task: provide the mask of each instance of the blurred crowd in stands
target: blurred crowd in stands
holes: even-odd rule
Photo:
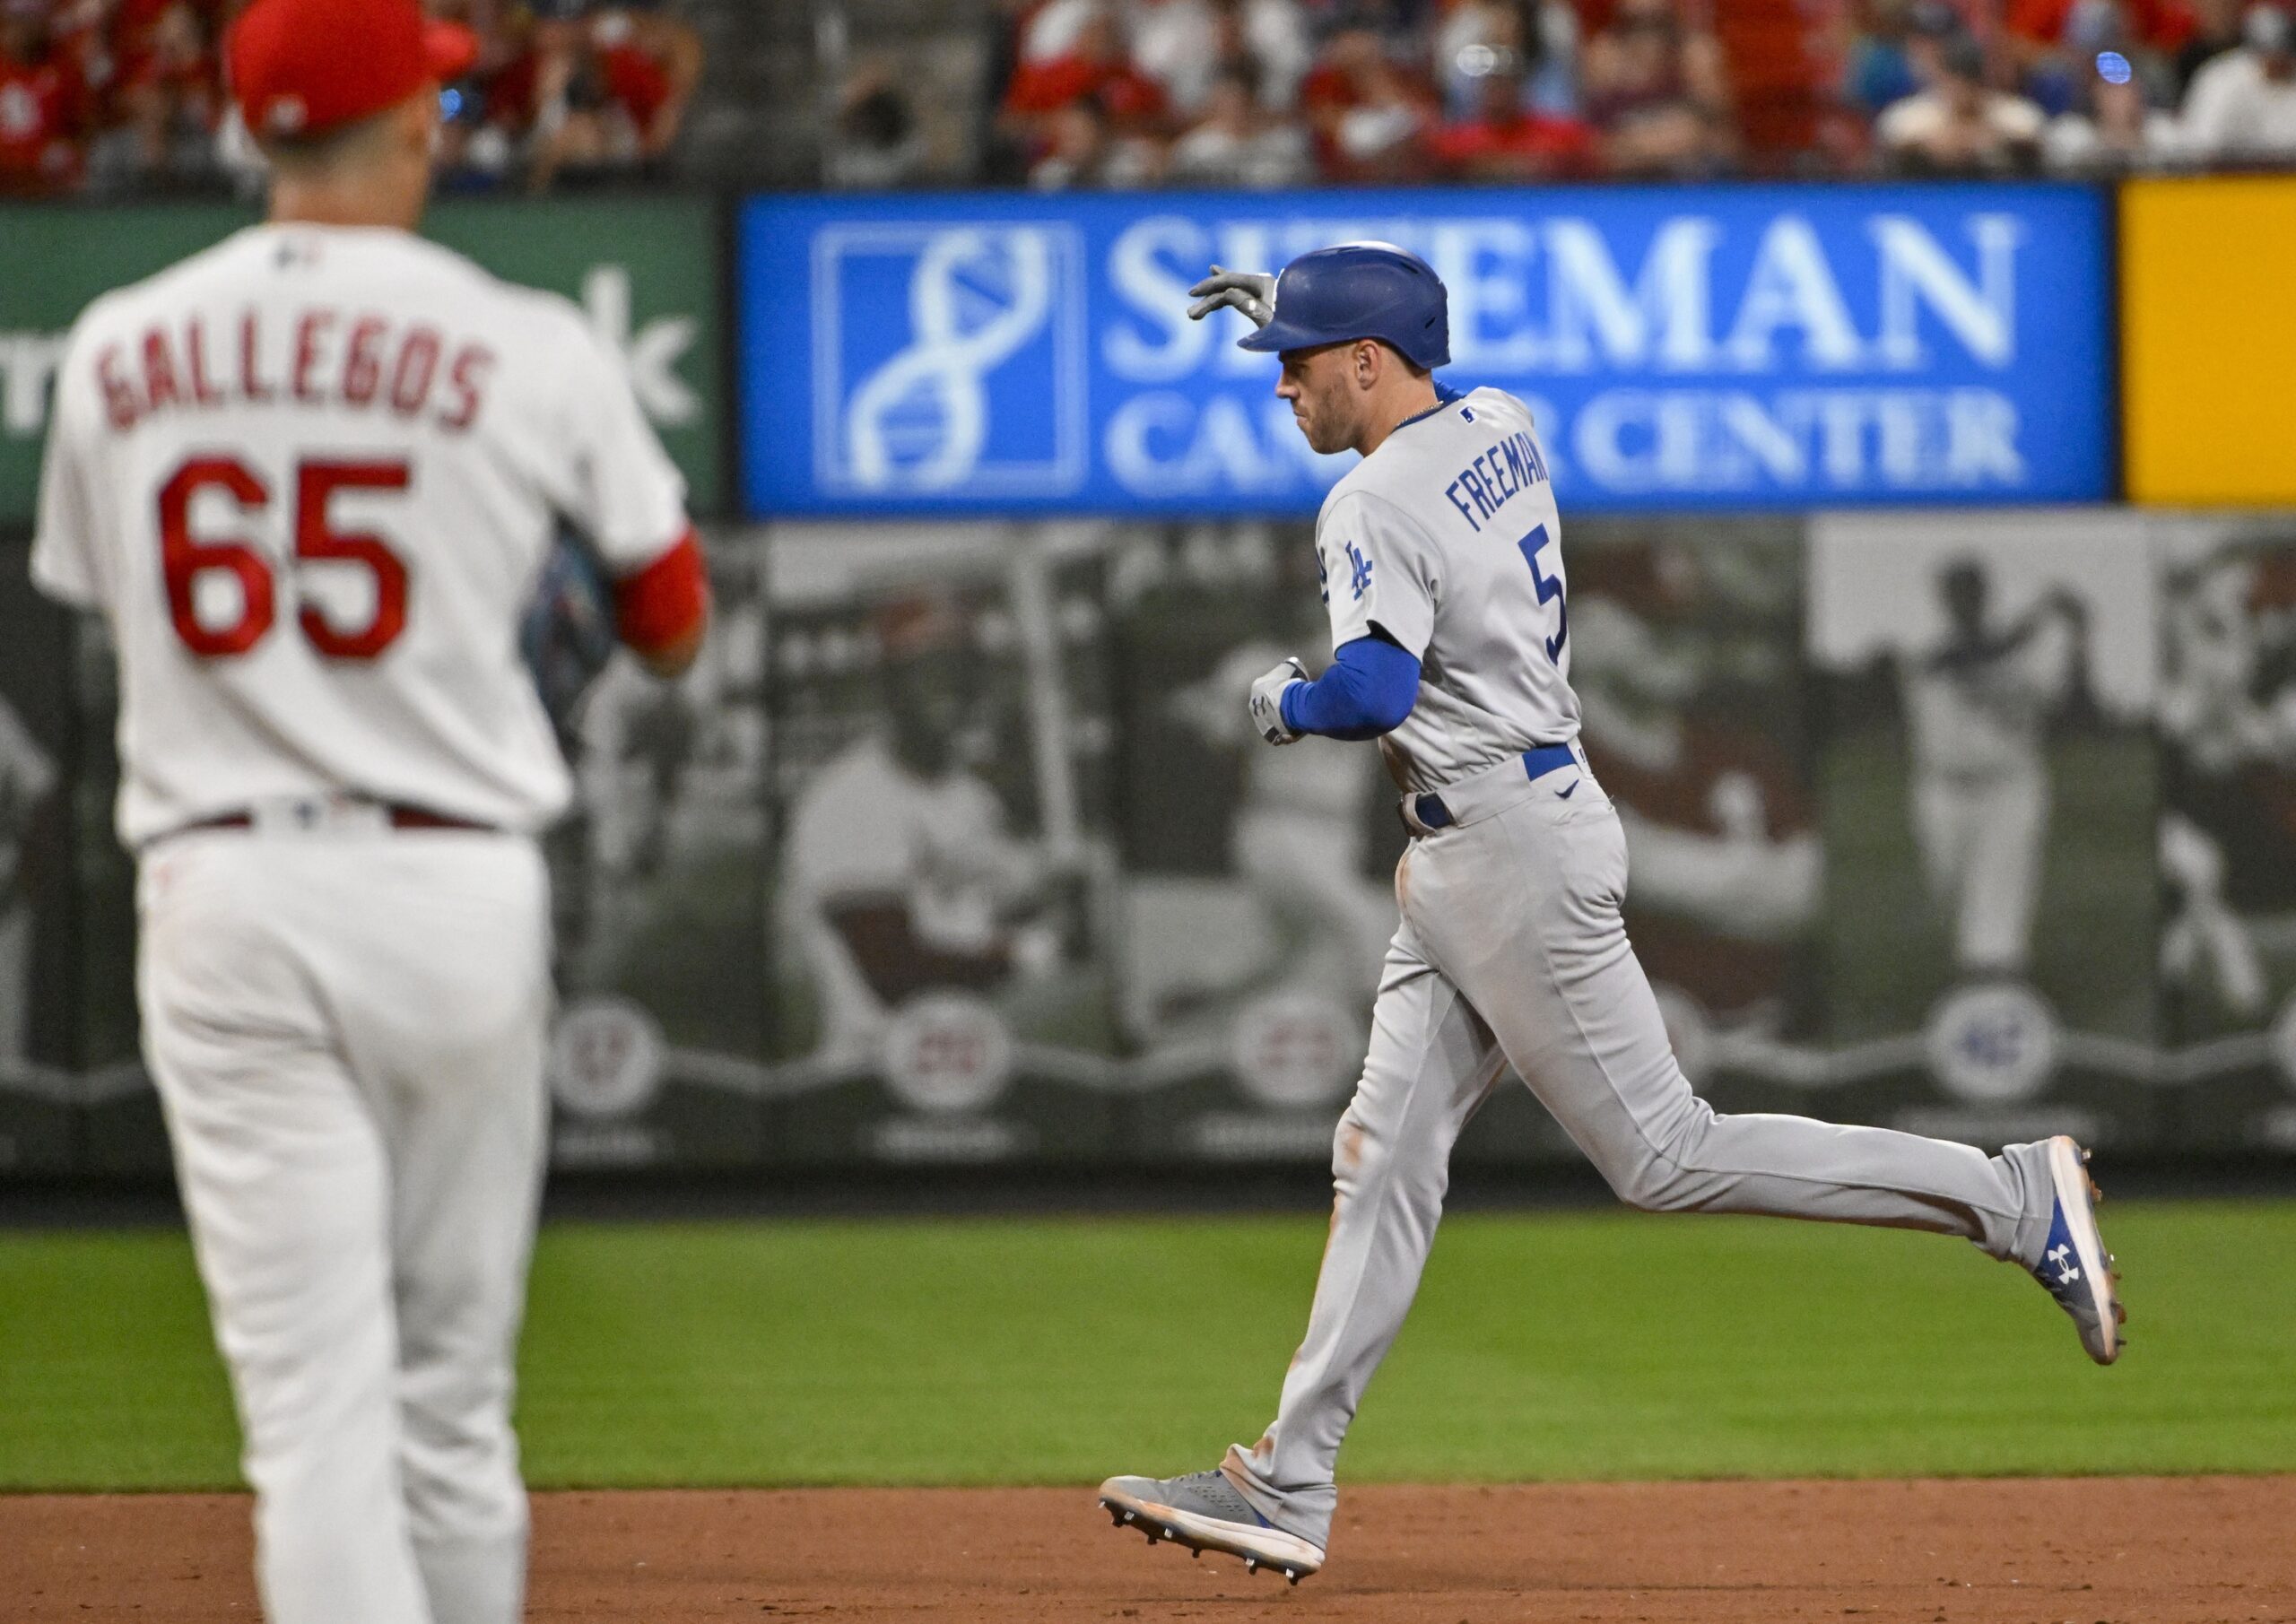
[[[224,92],[221,46],[225,28],[247,0],[0,0],[0,195],[123,195],[253,185],[260,163]],[[483,42],[473,74],[445,91],[442,164],[448,187],[542,189],[558,182],[643,176],[659,168],[673,148],[701,72],[701,45],[689,24],[639,4],[593,4],[582,0],[429,0],[431,13],[472,26]]]
[[[2296,167],[2296,0],[875,0],[873,17],[905,17],[909,54],[839,51],[803,65],[825,87],[815,115],[719,84],[717,105],[734,116],[778,113],[820,138],[820,176],[832,187],[867,188],[981,182],[1039,187],[1214,187],[1776,175],[2112,173],[2130,170]],[[448,188],[536,190],[571,183],[668,179],[703,75],[702,38],[674,6],[809,53],[807,16],[845,39],[844,0],[426,0],[431,12],[469,24],[484,42],[477,67],[446,93],[442,161]],[[259,160],[229,109],[218,46],[241,0],[0,0],[0,195],[120,195],[257,185]],[[919,73],[917,51],[951,55],[952,40],[970,45],[978,73]],[[785,184],[811,161],[769,143],[768,184]],[[949,106],[951,83],[977,84],[973,118]]]
[[[1377,183],[1778,175],[2100,173],[2181,168],[2296,167],[2296,0],[1026,0],[998,13],[983,111],[984,178],[1041,188]],[[847,83],[827,176],[838,187],[896,187],[918,178],[915,108],[895,73],[865,65]]]

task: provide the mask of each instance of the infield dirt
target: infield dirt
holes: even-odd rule
[[[665,1624],[818,1617],[836,1620],[1302,1620],[1770,1624],[1851,1617],[1918,1624],[2277,1624],[2296,1620],[2296,1477],[1762,1482],[1361,1488],[1344,1493],[1329,1568],[1300,1586],[1113,1531],[1087,1489],[562,1492],[536,1495],[530,1620]],[[10,1620],[241,1624],[255,1617],[248,1499],[234,1495],[0,1496],[0,1609]]]

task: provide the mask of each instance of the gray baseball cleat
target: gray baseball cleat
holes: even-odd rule
[[[1128,1476],[1110,1478],[1100,1489],[1100,1502],[1118,1528],[1142,1531],[1152,1545],[1164,1540],[1187,1547],[1196,1555],[1207,1549],[1239,1555],[1252,1573],[1264,1566],[1278,1570],[1293,1584],[1320,1569],[1326,1557],[1322,1548],[1277,1528],[1257,1512],[1219,1469],[1213,1469],[1169,1480]]]
[[[2046,1142],[2053,1190],[2051,1222],[2040,1261],[2032,1267],[2033,1275],[2074,1320],[2085,1351],[2099,1365],[2113,1364],[2126,1342],[2120,1330],[2126,1316],[2115,1293],[2118,1278],[2112,1256],[2105,1248],[2093,1208],[2102,1198],[2087,1172],[2089,1154],[2070,1137],[2059,1135]]]

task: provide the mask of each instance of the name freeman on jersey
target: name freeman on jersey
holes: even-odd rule
[[[206,319],[196,314],[186,320],[179,336],[161,324],[147,328],[137,343],[109,343],[96,355],[95,370],[112,428],[124,432],[151,415],[170,410],[266,404],[282,400],[318,407],[384,408],[403,420],[428,416],[441,430],[458,434],[473,426],[484,404],[484,386],[496,357],[483,343],[450,338],[426,322],[403,324],[370,313],[346,324],[340,311],[315,307],[294,317],[291,342],[283,353],[264,354],[263,320],[252,308],[241,315],[224,340],[237,354],[213,361]]]
[[[1478,534],[1483,526],[1480,519],[1491,518],[1510,498],[1531,484],[1549,482],[1549,471],[1535,442],[1528,433],[1518,432],[1482,453],[1445,488],[1445,495]],[[1464,490],[1474,504],[1473,510],[1460,494]]]

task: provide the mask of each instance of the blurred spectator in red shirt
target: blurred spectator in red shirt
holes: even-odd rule
[[[506,179],[529,152],[539,112],[544,56],[539,43],[542,31],[533,13],[513,0],[427,0],[430,14],[467,25],[480,39],[479,53],[469,72],[446,91],[439,161],[449,185],[476,179],[491,183]]]
[[[123,130],[95,156],[95,168],[109,172],[126,169],[126,179],[143,183],[196,180],[212,178],[219,167],[213,141],[224,109],[216,43],[223,21],[221,4],[184,0],[124,0],[113,32],[115,74],[110,95]]]
[[[1596,145],[1592,129],[1578,120],[1538,113],[1526,106],[1529,91],[1519,63],[1509,53],[1497,53],[1489,70],[1477,76],[1478,105],[1470,115],[1446,124],[1430,140],[1431,153],[1445,173],[1458,178],[1484,181],[1531,181],[1589,176],[1597,169]]]
[[[1097,99],[1110,117],[1135,120],[1161,119],[1169,107],[1162,87],[1137,69],[1128,56],[1122,31],[1113,16],[1096,6],[1078,16],[1076,30],[1059,52],[1034,57],[1024,56],[1007,87],[1004,108],[1009,118],[1025,125],[1089,97]]]
[[[1429,170],[1424,138],[1434,123],[1438,104],[1431,89],[1405,72],[1393,60],[1380,34],[1368,26],[1349,26],[1334,34],[1301,86],[1300,101],[1314,134],[1318,164],[1326,178],[1351,182],[1391,181],[1422,178]]]
[[[703,48],[697,30],[681,20],[634,6],[616,6],[568,22],[544,23],[538,43],[536,147],[528,178],[531,190],[544,190],[561,171],[595,176],[648,169],[665,159],[677,138],[703,65]]]
[[[1691,177],[1726,169],[1735,155],[1735,135],[1729,121],[1730,102],[1721,47],[1712,32],[1686,24],[1673,0],[1620,0],[1608,22],[1587,44],[1583,72],[1587,119],[1602,133],[1605,164],[1615,175],[1648,177]]]
[[[1126,54],[1125,39],[1114,18],[1097,5],[1072,13],[1075,26],[1056,54],[1029,57],[1025,52],[1008,85],[998,131],[1019,149],[1030,186],[1056,190],[1086,185],[1144,184],[1156,166],[1154,144],[1167,126],[1168,103],[1161,86],[1136,69]]]
[[[1204,117],[1173,143],[1164,178],[1173,185],[1269,189],[1302,184],[1311,178],[1312,167],[1306,132],[1297,124],[1268,110],[1257,93],[1257,79],[1248,64],[1230,63],[1214,76],[1205,104]]]
[[[79,180],[82,158],[79,142],[89,110],[87,88],[75,63],[56,47],[44,0],[7,0],[0,13],[0,195],[43,195],[66,190]]]
[[[632,125],[641,155],[648,161],[663,156],[675,142],[701,72],[703,54],[699,34],[683,21],[644,11],[624,9],[604,13],[591,26],[591,44],[598,58],[609,97]]]

